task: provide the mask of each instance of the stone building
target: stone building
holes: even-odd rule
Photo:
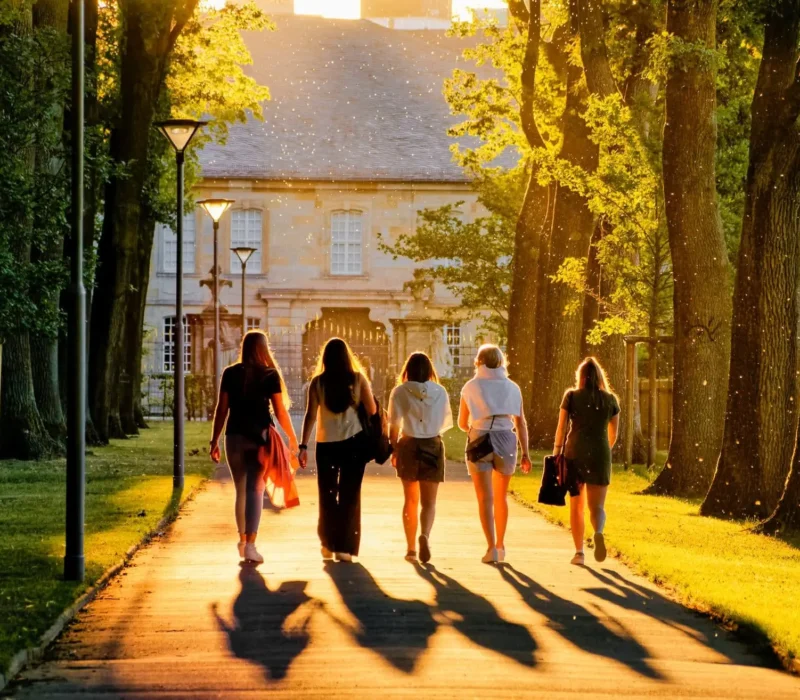
[[[480,207],[461,169],[452,160],[447,127],[455,122],[442,95],[442,82],[459,63],[462,45],[438,32],[398,32],[368,21],[341,21],[288,15],[277,17],[278,31],[246,37],[254,60],[251,73],[271,90],[272,100],[265,104],[264,122],[253,119],[232,129],[226,145],[207,145],[201,156],[204,177],[194,194],[196,198],[225,197],[236,201],[220,223],[219,242],[222,287],[224,360],[232,360],[241,336],[241,266],[230,248],[245,245],[257,249],[246,266],[245,294],[247,326],[267,329],[297,405],[301,405],[302,389],[322,343],[333,334],[346,337],[369,366],[378,394],[385,394],[407,352],[419,349],[435,353],[440,368],[448,372],[468,371],[479,335],[479,322],[458,322],[457,302],[446,290],[421,288],[412,284],[414,264],[382,252],[379,242],[415,231],[419,210],[459,202],[465,218],[477,216]],[[211,374],[213,319],[210,290],[213,249],[212,224],[199,208],[185,218],[184,281],[188,341],[183,365],[193,374]],[[171,351],[177,247],[173,231],[161,226],[155,241],[146,315],[151,350],[147,357],[147,373],[171,372],[175,358]]]

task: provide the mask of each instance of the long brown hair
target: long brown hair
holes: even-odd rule
[[[595,357],[586,357],[581,363],[576,371],[575,380],[575,390],[586,389],[594,394],[600,391],[610,394],[614,393],[607,379],[603,367]]]
[[[408,381],[412,381],[422,383],[429,381],[440,383],[439,377],[429,356],[423,352],[413,352],[408,357],[403,367],[398,380],[398,385]]]
[[[268,336],[263,330],[255,329],[247,332],[244,337],[240,346],[239,361],[245,368],[245,379],[247,383],[249,371],[258,368],[270,368],[276,370],[278,374],[284,406],[288,410],[292,403],[280,367],[275,359],[270,346]]]
[[[328,340],[321,350],[312,379],[317,381],[322,390],[323,399],[327,408],[334,413],[342,413],[353,404],[353,390],[358,373],[365,377],[361,364],[345,340],[335,337]]]

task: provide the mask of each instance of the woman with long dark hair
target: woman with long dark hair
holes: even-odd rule
[[[264,562],[255,545],[262,511],[265,486],[264,468],[259,458],[259,449],[268,442],[274,415],[289,440],[292,453],[297,452],[297,440],[288,411],[290,401],[284,380],[270,348],[267,335],[261,330],[252,330],[245,335],[241,345],[239,361],[225,369],[222,376],[214,418],[210,451],[211,459],[217,464],[220,459],[219,438],[225,426],[225,450],[236,492],[235,512],[239,536],[238,550],[241,558],[256,563]]]
[[[604,534],[606,519],[604,505],[611,478],[611,451],[617,439],[620,409],[617,398],[611,390],[602,367],[594,357],[588,357],[577,367],[575,387],[566,392],[562,401],[555,439],[553,454],[557,455],[563,452],[579,486],[579,495],[570,497],[570,524],[576,551],[571,563],[577,565],[585,564],[584,545],[585,524],[584,519],[585,504],[588,500],[591,522],[594,529],[594,557],[599,562],[604,561],[607,555]]]
[[[407,358],[397,385],[390,395],[389,408],[390,439],[393,447],[392,462],[403,484],[404,494],[403,521],[407,544],[406,560],[417,561],[415,541],[421,519],[421,530],[418,540],[420,561],[427,563],[431,558],[429,541],[435,515],[436,500],[439,483],[445,480],[445,450],[441,435],[452,427],[453,422],[449,396],[441,385],[430,358],[423,352],[414,352]]]
[[[335,558],[339,561],[350,561],[359,553],[361,530],[361,487],[368,458],[368,445],[358,414],[358,406],[363,406],[368,416],[372,416],[378,411],[370,383],[357,359],[346,342],[339,338],[332,338],[324,346],[308,390],[307,406],[303,424],[299,458],[303,468],[307,463],[307,444],[316,423],[316,457],[319,498],[319,516],[318,531],[323,559]]]

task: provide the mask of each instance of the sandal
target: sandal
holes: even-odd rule
[[[417,555],[416,551],[412,550],[408,550],[405,556],[405,560],[411,562],[417,562]]]
[[[585,566],[585,554],[582,552],[576,552],[572,559],[570,563],[577,566]]]

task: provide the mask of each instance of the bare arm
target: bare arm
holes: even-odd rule
[[[313,382],[309,384],[307,395],[307,406],[303,422],[301,438],[301,444],[307,445],[316,421],[318,409],[318,396]]]
[[[366,410],[368,416],[376,415],[378,409],[376,401],[373,394],[371,385],[368,379],[362,375],[360,399]]]
[[[619,413],[613,417],[609,423],[608,428],[608,436],[610,447],[613,448],[617,440],[618,435],[619,421]]]
[[[556,432],[554,444],[553,454],[558,455],[562,450],[565,444],[568,416],[567,409],[560,409],[558,426]]]
[[[462,396],[460,402],[458,420],[458,428],[464,432],[469,432],[470,414],[469,409],[466,402]]]
[[[219,439],[228,416],[229,410],[229,397],[227,392],[220,391],[215,409],[212,431],[212,437],[210,443],[210,455],[213,462],[218,463],[220,459]]]
[[[289,414],[284,403],[282,393],[272,395],[271,400],[273,411],[278,422],[289,440],[290,446],[290,451],[293,453],[297,452],[298,446],[297,440],[293,425]]]
[[[522,405],[521,403],[520,410],[520,415],[514,417],[517,435],[521,446],[522,452],[521,467],[524,474],[529,473],[532,467],[529,451],[529,439],[527,423]]]

